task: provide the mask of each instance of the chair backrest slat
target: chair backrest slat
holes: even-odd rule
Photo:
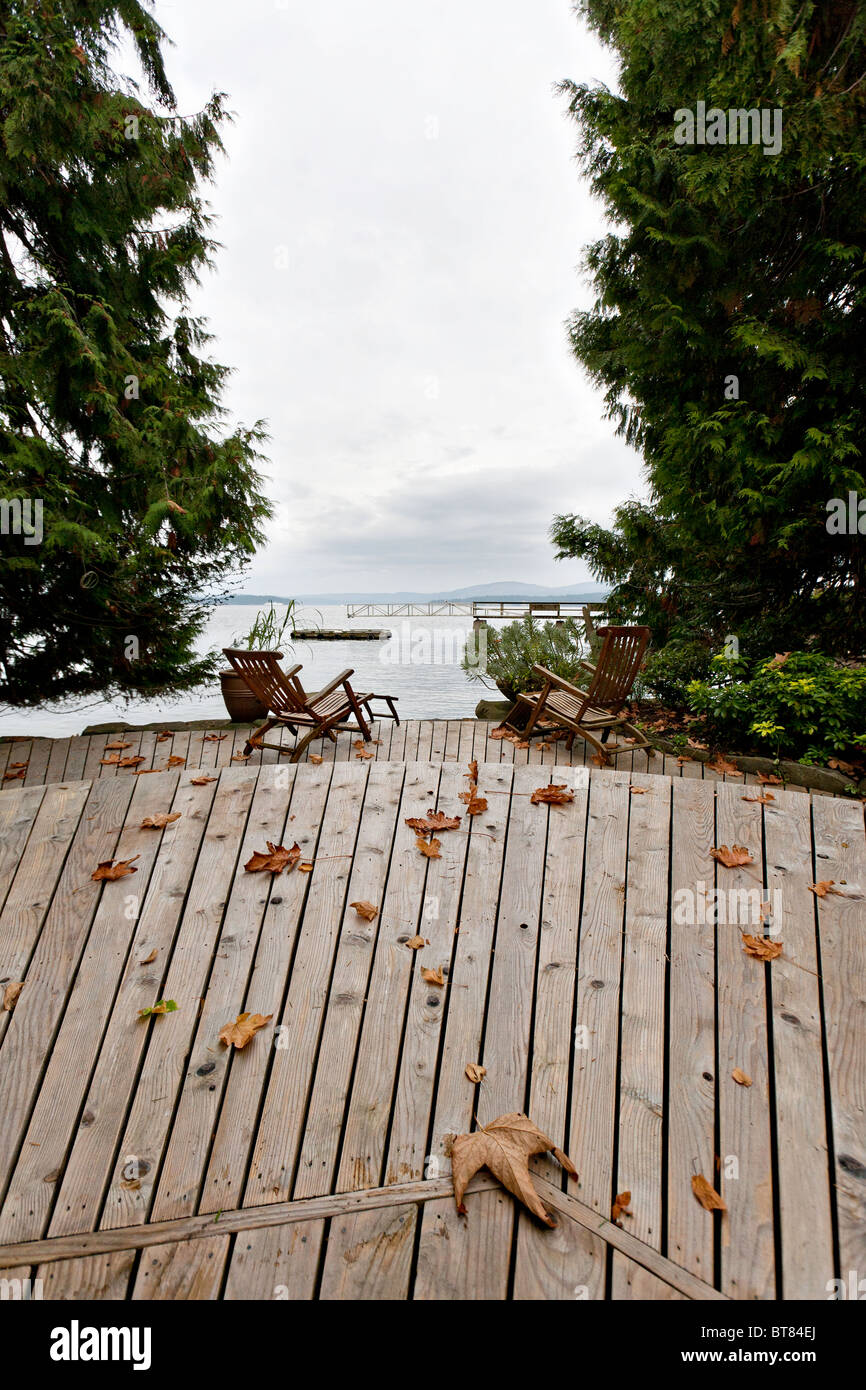
[[[233,668],[244,680],[252,691],[271,713],[280,717],[305,711],[307,704],[306,696],[297,677],[289,678],[279,665],[282,652],[253,651],[238,649],[222,649]]]
[[[602,639],[602,645],[595,663],[596,669],[586,694],[588,705],[601,706],[615,714],[625,704],[642,663],[650,635],[650,629],[644,626],[628,627],[609,626],[598,629],[598,634]]]

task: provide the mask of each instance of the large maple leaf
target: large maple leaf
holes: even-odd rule
[[[549,1227],[557,1225],[543,1205],[532,1183],[527,1161],[530,1156],[551,1151],[568,1173],[577,1178],[577,1171],[569,1158],[525,1114],[513,1112],[499,1117],[480,1130],[455,1137],[452,1147],[452,1170],[455,1198],[459,1212],[465,1212],[463,1197],[469,1181],[483,1167],[487,1167],[501,1183]]]

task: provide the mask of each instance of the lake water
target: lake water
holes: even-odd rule
[[[282,643],[285,667],[302,662],[301,680],[307,690],[317,690],[346,668],[354,668],[353,683],[358,690],[396,695],[401,719],[472,717],[477,701],[487,695],[501,699],[500,693],[468,679],[459,665],[467,637],[473,632],[471,617],[347,618],[345,606],[321,606],[296,609],[296,628],[352,628],[390,630],[392,638],[380,641],[327,641]],[[76,702],[72,707],[0,712],[0,734],[65,736],[79,733],[88,725],[118,720],[133,724],[226,718],[226,710],[217,684],[167,700],[105,701]],[[202,651],[231,645],[233,637],[250,629],[257,611],[254,606],[226,605],[213,610],[199,646]]]

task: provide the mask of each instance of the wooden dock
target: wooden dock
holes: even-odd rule
[[[133,735],[138,769],[102,765],[108,735],[14,750],[29,772],[0,798],[0,984],[24,981],[14,1009],[0,1014],[0,1279],[41,1280],[44,1299],[494,1299],[828,1299],[829,1281],[866,1267],[866,850],[862,804],[778,789],[762,804],[742,781],[647,771],[645,754],[617,772],[564,764],[561,743],[526,751],[490,738],[487,726],[467,722],[384,727],[374,759],[358,759],[347,735],[322,763],[232,763],[235,737]],[[449,1174],[450,1137],[513,1110],[524,1111],[573,1158],[580,1180],[568,1180],[552,1157],[531,1160],[539,1193],[559,1224],[548,1231],[486,1174],[473,1180],[464,1218],[456,1213]],[[763,925],[714,924],[699,904],[712,888],[771,901],[782,954],[767,965],[743,951],[742,931],[763,935]],[[267,842],[298,846],[311,872],[247,873],[243,864]],[[426,859],[406,821],[435,807],[462,820],[439,836],[441,858]],[[273,1017],[241,1052],[220,1044],[219,1031],[242,1011]],[[698,1173],[724,1196],[725,1214],[704,1211],[691,1190]],[[483,814],[465,816],[468,759],[478,758]],[[711,849],[738,843],[755,861],[735,870],[714,863]],[[567,805],[532,804],[531,792],[552,780],[575,794]],[[136,872],[114,882],[92,881],[97,864],[132,859]],[[172,999],[177,1010],[139,1022],[139,1010]],[[179,811],[165,830],[142,829],[143,819]],[[629,1191],[629,1215],[610,1221],[613,1198]],[[360,900],[379,909],[368,923],[350,905]],[[820,898],[808,885],[833,879],[836,892]],[[480,1086],[467,1080],[467,1063],[487,1068]],[[690,922],[682,922],[682,901],[699,903]],[[441,969],[441,987],[421,974]]]

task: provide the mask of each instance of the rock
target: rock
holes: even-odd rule
[[[482,720],[499,722],[506,716],[512,707],[512,703],[507,701],[499,701],[491,699],[482,699],[475,708],[475,718]]]

